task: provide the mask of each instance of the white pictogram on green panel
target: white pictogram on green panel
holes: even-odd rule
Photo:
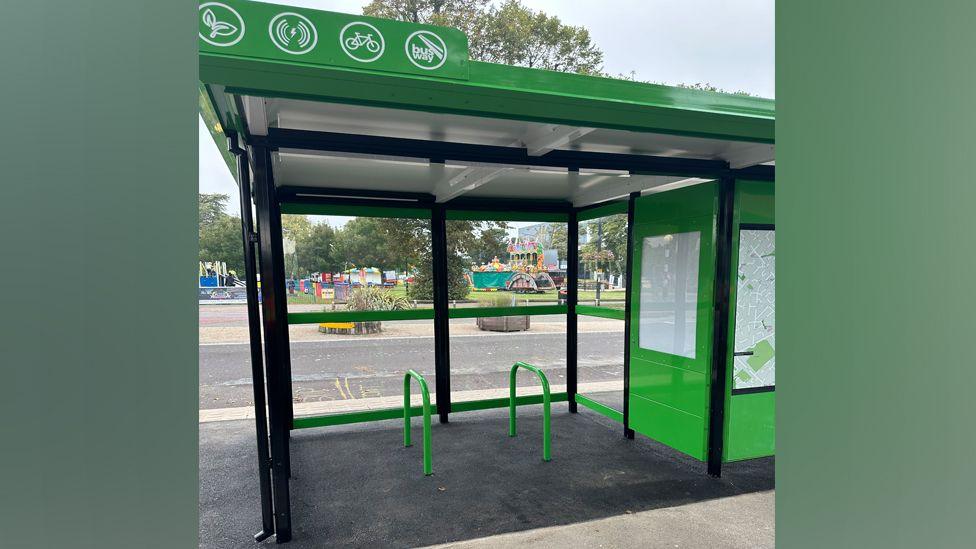
[[[441,67],[447,59],[447,47],[444,40],[431,31],[421,30],[413,33],[405,40],[405,52],[410,62],[419,68],[427,70],[432,70]]]
[[[385,50],[385,41],[383,36],[377,28],[370,24],[361,21],[357,21],[348,24],[342,28],[339,34],[340,46],[347,55],[354,60],[366,63],[375,61],[381,57]]]
[[[734,356],[733,380],[735,389],[767,387],[775,386],[775,230],[741,230],[739,241],[739,258],[736,309],[734,351],[739,352],[751,352],[750,356]]]
[[[285,12],[277,15],[270,21],[268,30],[271,40],[278,49],[287,53],[298,55],[308,53],[317,45],[317,29],[309,19],[299,14],[292,12]]]
[[[199,5],[199,29],[198,36],[205,42],[214,46],[224,47],[236,45],[243,37],[245,32],[245,25],[243,19],[237,11],[223,3],[215,2],[208,2]]]

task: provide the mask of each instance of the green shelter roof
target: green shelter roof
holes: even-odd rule
[[[467,59],[467,38],[458,30],[240,0],[200,4],[200,69],[202,114],[221,150],[227,148],[221,133],[233,129],[247,140],[280,129],[522,148],[535,157],[561,150],[724,161],[733,169],[774,162],[775,103],[767,99],[480,62]],[[467,162],[433,166],[417,159],[318,153],[280,148],[275,154],[276,182],[281,186],[388,189],[435,194],[441,202],[461,196],[510,197],[569,200],[580,207],[631,193],[689,183],[688,178],[583,170],[576,175],[542,166],[482,166]]]

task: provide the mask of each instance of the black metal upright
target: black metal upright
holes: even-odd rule
[[[567,324],[567,347],[566,351],[567,365],[567,399],[570,413],[577,413],[577,404],[575,400],[578,382],[578,318],[576,310],[578,296],[579,236],[578,216],[576,210],[569,212],[568,222],[566,284]]]
[[[246,151],[238,146],[237,135],[228,134],[228,149],[236,157],[238,174],[242,237],[244,260],[250,352],[259,478],[259,488],[262,518],[262,530],[253,536],[258,543],[275,533],[273,503],[271,489],[271,467],[265,389],[265,374],[262,353],[261,332],[257,285],[257,269],[255,253],[257,235],[254,229],[251,207],[251,187],[249,163]]]
[[[291,540],[291,523],[289,489],[290,463],[289,439],[291,424],[291,390],[288,343],[287,309],[285,289],[280,209],[275,193],[270,150],[263,146],[253,146],[254,175],[260,247],[261,292],[265,342],[265,362],[267,366],[267,381],[272,479],[272,490],[275,514],[275,534],[277,543]]]
[[[627,221],[626,267],[625,271],[626,275],[624,320],[624,350],[623,381],[623,418],[624,436],[628,439],[634,439],[635,431],[629,427],[630,364],[631,344],[631,325],[632,303],[634,295],[633,290],[635,282],[633,275],[634,271],[633,259],[634,255],[634,229],[636,200],[640,197],[640,192],[634,192],[629,195],[628,202]]]
[[[447,423],[451,406],[450,369],[450,358],[448,292],[448,262],[446,209],[444,204],[433,204],[431,225],[432,241],[433,298],[434,302],[435,366],[435,384],[436,406],[440,423]]]
[[[710,476],[719,477],[721,473],[723,458],[724,425],[728,360],[728,337],[730,318],[730,290],[732,271],[733,214],[735,186],[735,180],[731,177],[722,177],[718,183],[718,204],[715,253],[716,260],[713,301],[713,344],[710,383],[707,471]]]

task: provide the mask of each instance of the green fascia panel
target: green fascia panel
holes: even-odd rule
[[[488,409],[501,408],[509,406],[509,398],[503,396],[502,398],[479,400],[475,401],[455,402],[451,402],[451,412],[462,412]],[[543,403],[543,395],[534,395],[516,396],[516,406],[539,404]],[[566,392],[550,393],[550,402],[560,402],[567,401],[568,397]]]
[[[730,461],[775,455],[775,392],[732,395],[734,382],[732,378],[734,370],[731,366],[727,370],[724,445],[724,460]],[[728,364],[732,365],[735,339],[735,324],[738,282],[736,278],[739,259],[739,237],[740,227],[742,223],[775,224],[775,187],[773,182],[737,180],[733,216],[733,236],[731,260],[732,264],[730,287],[730,317],[727,354]]]
[[[469,60],[467,36],[458,29],[357,15],[242,0],[222,0],[218,2],[201,0],[198,13],[198,44],[201,52],[235,55],[281,63],[297,62],[312,66],[340,67],[450,79],[467,79]]]
[[[448,209],[446,212],[446,220],[490,221],[522,221],[545,222],[568,222],[568,214],[555,212],[505,211],[488,211],[478,210]]]
[[[568,313],[568,307],[565,305],[541,305],[539,306],[492,307],[483,307],[455,308],[449,309],[449,318],[477,318],[510,316],[529,316],[563,314]]]
[[[725,461],[734,461],[775,455],[775,391],[731,395],[729,411],[729,425],[725,445]]]
[[[635,431],[699,460],[705,460],[705,444],[707,428],[707,422],[703,418],[691,415],[681,411],[636,395],[632,395],[630,401],[629,425]]]
[[[287,62],[243,57],[222,53],[200,52],[200,79],[205,83],[226,86],[227,92],[267,97],[287,98],[559,124],[754,142],[771,143],[775,142],[775,109],[773,100],[753,98],[618,80],[470,61],[470,79],[466,81],[338,67],[311,66],[295,61]]]
[[[628,201],[615,201],[603,205],[578,212],[577,217],[577,221],[586,221],[619,214],[626,214],[628,211]]]
[[[718,187],[715,182],[706,182],[674,190],[649,195],[638,198],[635,202],[635,228],[647,225],[668,227],[672,225],[688,225],[690,220],[706,217],[713,217],[717,211]],[[659,233],[667,232],[663,230]]]
[[[616,309],[586,305],[576,305],[576,311],[578,315],[581,315],[620,320],[625,320],[625,311],[621,309]]]
[[[432,219],[431,209],[425,208],[396,208],[340,204],[290,203],[281,203],[281,214],[314,215],[327,215],[357,217],[397,218],[410,219]]]
[[[623,421],[623,413],[608,406],[591,399],[578,393],[575,398],[577,403],[598,413],[614,421],[622,423]]]
[[[409,309],[407,310],[381,311],[342,311],[320,312],[288,313],[288,324],[314,324],[330,322],[357,322],[380,321],[419,320],[434,318],[434,309]]]
[[[707,418],[708,400],[708,379],[706,374],[685,369],[663,365],[632,357],[630,369],[630,391],[632,396],[636,395],[700,418]]]

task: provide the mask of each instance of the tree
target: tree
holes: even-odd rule
[[[333,256],[338,264],[343,270],[352,267],[375,267],[383,269],[401,265],[403,261],[391,252],[390,241],[386,236],[383,224],[386,220],[368,217],[357,217],[346,223],[336,236]]]
[[[336,229],[325,223],[310,226],[309,233],[296,241],[295,268],[299,276],[304,276],[314,272],[334,272],[340,270],[343,266],[336,260],[334,248],[336,243]]]
[[[229,199],[229,195],[216,193],[198,193],[199,205],[199,227],[201,234],[205,227],[211,227],[221,216],[227,216],[225,202]]]
[[[226,263],[228,269],[236,272],[239,277],[243,278],[244,274],[243,248],[240,219],[226,213],[226,202],[229,198],[228,195],[199,193],[199,261],[221,261]]]
[[[374,0],[363,9],[363,14],[397,20],[455,27],[465,32],[469,40],[469,53],[472,59],[521,66],[585,74],[601,74],[603,53],[591,40],[589,33],[585,28],[563,24],[557,17],[527,8],[518,0],[507,0],[497,8],[488,0]]]
[[[508,242],[507,223],[497,223],[489,226],[480,228],[478,235],[473,235],[465,247],[467,259],[472,263],[478,265],[483,265],[491,262],[496,256],[503,260],[507,250]]]

